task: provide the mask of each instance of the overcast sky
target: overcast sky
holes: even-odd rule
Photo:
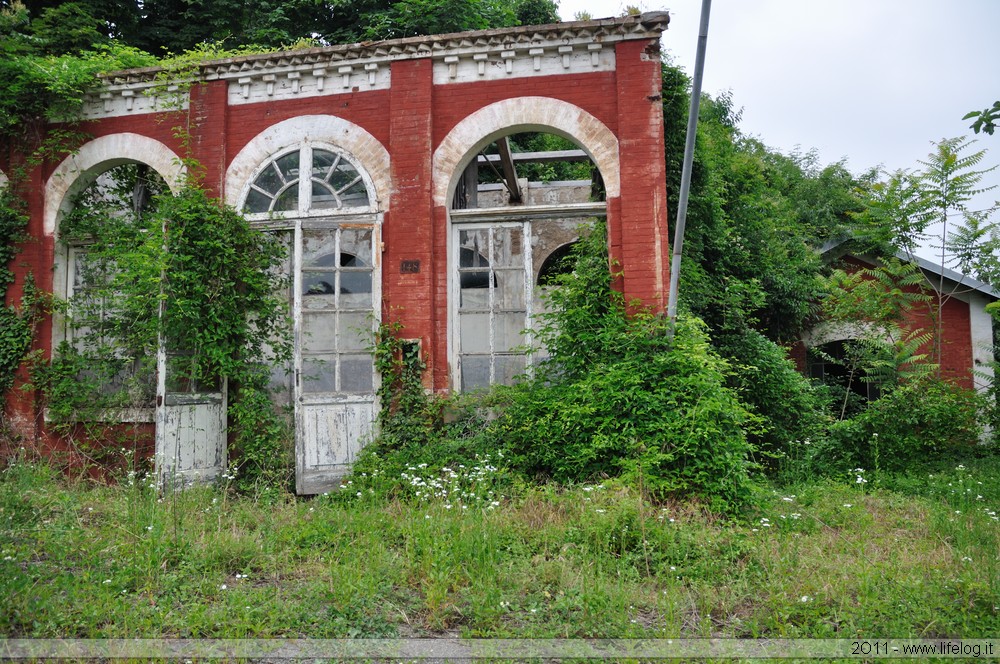
[[[972,133],[963,117],[969,111],[987,107],[1000,96],[1000,0],[713,0],[703,89],[711,94],[731,89],[736,107],[743,109],[742,129],[781,151],[818,149],[822,164],[847,158],[849,168],[856,173],[882,163],[887,169],[912,168],[929,153],[931,141]],[[666,9],[672,17],[662,45],[690,75],[693,71],[702,0],[639,1],[642,11]],[[594,19],[622,14],[624,2],[561,0],[560,11],[564,20],[572,20],[576,12],[588,11]],[[1000,132],[991,137],[980,134],[976,147],[989,149],[989,165],[1000,163]],[[1000,183],[1000,168],[990,176],[991,183]],[[1000,198],[1000,190],[988,196],[988,202]]]

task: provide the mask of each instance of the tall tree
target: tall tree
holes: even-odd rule
[[[306,40],[332,44],[552,22],[558,21],[557,4],[552,0],[405,0],[396,3],[379,0],[123,0],[76,0],[69,2],[58,0],[0,0],[0,11],[8,16],[0,21],[0,34],[9,29],[12,17],[32,21],[22,26],[24,34],[39,41],[31,47],[55,54],[78,52],[112,39],[158,56],[182,53],[206,42],[228,49],[275,49]]]
[[[824,268],[817,248],[825,239],[838,235],[850,221],[850,213],[861,208],[856,191],[866,181],[853,177],[841,163],[820,167],[814,154],[784,156],[739,131],[740,113],[727,93],[714,98],[706,95],[702,102],[690,197],[680,292],[682,305],[708,323],[713,346],[734,368],[729,383],[739,391],[742,399],[764,418],[763,430],[754,436],[758,448],[776,454],[816,434],[820,423],[819,402],[807,380],[796,371],[781,344],[795,340],[811,321],[822,292]],[[690,83],[683,72],[667,63],[663,69],[663,89],[669,217],[675,219]]]

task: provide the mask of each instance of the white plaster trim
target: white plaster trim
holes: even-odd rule
[[[564,101],[545,97],[520,97],[501,101],[479,109],[458,123],[444,139],[433,154],[434,205],[447,206],[465,167],[481,149],[498,138],[513,133],[532,131],[548,132],[562,136],[579,144],[601,171],[608,199],[620,196],[619,141],[612,131],[595,117],[579,107]]]
[[[228,80],[230,105],[285,99],[338,94],[345,91],[383,89],[390,84],[390,66],[395,61],[434,58],[436,82],[443,76],[452,83],[459,75],[502,79],[515,75],[546,75],[549,68],[565,73],[571,71],[602,71],[614,66],[615,43],[640,40],[656,43],[669,24],[669,15],[662,10],[634,16],[415,37],[235,57],[201,63],[192,78],[163,85],[164,69],[153,67],[110,72],[101,76],[101,89],[87,96],[83,116],[88,119],[187,109],[188,96],[180,84],[202,81]]]
[[[816,348],[831,342],[838,341],[858,340],[865,337],[878,336],[888,338],[887,332],[870,323],[857,322],[851,323],[822,322],[811,329],[804,332],[800,339],[807,348]]]
[[[492,51],[462,51],[434,59],[433,72],[433,81],[435,85],[511,79],[525,77],[562,75],[613,71],[617,65],[614,47],[603,48],[601,43],[579,44],[546,43],[542,45],[521,45],[516,49],[510,45],[496,48]]]
[[[81,110],[82,119],[86,120],[173,111],[186,111],[189,107],[190,98],[186,89],[182,90],[178,84],[174,83],[165,86],[154,81],[136,85],[106,85],[100,92],[89,94],[86,98]]]
[[[248,75],[228,80],[228,102],[230,106],[339,94],[359,91],[388,90],[391,83],[390,68],[386,62],[367,62],[358,60],[337,66],[317,67],[311,66],[287,71],[283,68],[271,70],[267,73],[252,72]]]
[[[132,133],[120,133],[97,138],[85,144],[74,154],[66,158],[55,170],[46,183],[43,216],[43,234],[48,237],[55,236],[61,212],[67,211],[72,196],[91,184],[99,174],[115,166],[126,163],[143,163],[154,169],[164,180],[173,192],[177,192],[183,182],[185,168],[180,158],[168,147],[155,139]]]
[[[227,203],[238,208],[245,197],[253,176],[262,165],[276,155],[290,148],[307,144],[333,146],[346,153],[365,176],[369,177],[374,190],[373,211],[384,211],[390,198],[391,188],[389,153],[377,139],[361,127],[338,117],[325,115],[308,115],[296,117],[273,125],[253,138],[234,158],[228,168],[225,183],[224,196]]]
[[[992,300],[977,292],[968,294],[969,301],[971,340],[973,360],[974,382],[976,389],[983,390],[988,389],[995,379],[992,363],[994,359],[993,352],[993,319],[984,309]]]

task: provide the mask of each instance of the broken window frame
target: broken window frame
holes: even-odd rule
[[[87,341],[91,328],[82,327],[74,314],[79,312],[77,299],[83,290],[104,291],[96,316],[98,348],[104,347],[111,357],[121,361],[121,368],[109,382],[100,384],[100,395],[109,396],[120,393],[125,389],[129,395],[130,404],[96,409],[86,414],[86,421],[110,423],[145,423],[154,421],[157,379],[155,364],[143,368],[141,357],[129,357],[123,349],[115,347],[113,336],[104,335],[108,320],[116,314],[114,299],[121,293],[106,291],[110,276],[104,285],[85,283],[86,276],[79,268],[97,240],[94,236],[65,226],[77,200],[68,196],[63,202],[58,226],[62,235],[56,254],[54,283],[57,295],[63,296],[67,305],[65,310],[55,312],[53,316],[53,352],[63,342],[82,352],[81,342]],[[98,195],[103,202],[115,201],[107,195],[116,185],[105,180],[118,166],[137,166],[148,171],[144,176],[146,184],[142,191],[141,203],[136,198],[137,192],[133,190],[130,205],[144,209],[155,193],[147,188],[153,186],[163,193],[169,193],[169,187],[160,174],[143,162],[127,161],[103,169],[88,179],[87,184],[78,190],[81,195],[98,186]],[[108,209],[104,213],[114,215],[125,214],[124,210]],[[46,421],[52,421],[52,416],[47,407],[43,415]],[[137,223],[139,219],[131,219],[129,223]],[[158,183],[147,178],[156,178]]]
[[[457,209],[450,210],[450,252],[449,257],[450,326],[453,388],[457,391],[468,391],[508,382],[498,379],[497,358],[520,356],[525,358],[523,373],[530,376],[534,368],[545,356],[544,349],[534,348],[535,317],[539,313],[535,293],[538,288],[534,267],[533,245],[535,237],[546,224],[554,221],[576,219],[582,223],[607,216],[606,202],[518,207]],[[485,313],[485,311],[462,311],[461,275],[472,271],[461,265],[461,231],[492,229],[498,228],[519,228],[522,236],[521,267],[525,292],[523,296],[524,312],[521,344],[498,343],[495,337],[493,322],[496,314],[514,313],[503,309],[493,310],[493,295],[490,296],[490,319],[488,352],[463,350],[462,321],[464,313]],[[469,357],[489,357],[489,383],[470,384],[466,371]],[[489,274],[488,288],[492,291],[503,286],[493,279],[497,269],[488,258],[494,253],[491,248],[487,257]],[[510,265],[500,269],[510,269]]]
[[[374,257],[377,229],[367,225],[337,225],[321,228],[303,228],[303,244],[308,234],[319,238],[323,233],[333,237],[333,250],[315,256],[311,261],[303,257],[298,271],[301,279],[298,288],[300,337],[295,360],[300,363],[301,393],[304,400],[328,398],[333,395],[374,394],[375,384],[374,359],[363,336],[372,333],[375,314],[376,268]],[[306,331],[311,320],[321,321],[332,321],[333,332],[330,347],[310,348]],[[372,380],[361,389],[346,385],[344,363],[367,361],[367,374]],[[333,379],[331,389],[315,389],[317,384],[310,384],[307,367],[310,361],[325,363]],[[359,291],[368,295],[365,302],[345,301],[344,295],[358,295],[346,289],[344,279],[352,275],[367,277],[367,290]],[[306,287],[309,275],[332,274],[334,282],[329,292],[314,292]],[[359,321],[367,321],[368,329],[358,326],[345,327],[345,319]],[[346,246],[345,236],[360,234],[357,245]],[[366,243],[369,256],[360,256],[347,250],[356,250]],[[310,297],[329,298],[327,304],[319,301],[313,306],[307,306]],[[319,265],[325,257],[334,257],[333,264]],[[345,264],[344,256],[349,256],[356,264]]]
[[[350,399],[357,395],[375,394],[380,379],[372,368],[372,384],[369,392],[341,392],[341,353],[335,353],[333,391],[310,389],[307,384],[305,360],[331,353],[309,350],[305,328],[307,313],[304,308],[304,283],[312,271],[332,271],[336,272],[335,302],[333,311],[336,325],[340,325],[340,314],[369,314],[373,332],[381,311],[381,274],[380,259],[382,214],[379,210],[374,185],[368,173],[350,153],[329,144],[320,142],[305,142],[276,151],[251,175],[241,195],[239,208],[253,226],[266,232],[288,233],[291,246],[287,266],[290,272],[289,310],[293,318],[294,357],[287,382],[294,402],[306,405],[342,398]],[[339,164],[348,164],[355,176],[333,194],[363,185],[366,203],[362,206],[314,207],[313,186],[315,178],[295,177],[294,184],[298,188],[296,210],[274,210],[274,201],[293,184],[291,180],[283,183],[284,188],[276,192],[269,210],[265,212],[252,212],[247,209],[251,195],[261,190],[255,184],[270,169],[276,169],[277,162],[298,153],[299,175],[303,164],[310,163],[310,170],[314,170],[313,156],[320,151],[334,155],[331,163],[326,166],[326,176],[330,178]],[[339,286],[341,273],[357,272],[350,267],[337,265],[336,269],[305,265],[304,244],[307,234],[327,231],[335,235],[334,247],[328,255],[339,255],[342,234],[344,230],[370,231],[371,264],[360,271],[370,275],[370,306],[363,311],[355,307],[339,311]],[[349,351],[342,354],[361,356],[362,352]]]

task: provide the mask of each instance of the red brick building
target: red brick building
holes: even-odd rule
[[[923,289],[908,287],[911,293],[922,293],[929,299],[908,311],[902,324],[905,330],[931,332],[936,331],[939,297],[943,299],[939,364],[943,375],[964,388],[985,390],[994,380],[992,364],[995,360],[994,320],[986,310],[987,305],[1000,299],[1000,293],[990,285],[966,276],[921,257],[908,257],[900,253],[898,258],[915,263],[928,282]],[[821,358],[809,356],[808,349],[821,349],[828,355],[836,355],[843,343],[873,333],[882,334],[866,323],[840,324],[825,322],[817,325],[803,336],[802,341],[793,347],[792,354],[801,371],[816,378],[822,378],[824,370],[829,368]],[[836,266],[850,273],[877,266],[879,262],[873,257],[853,254],[848,251],[850,243],[832,243],[823,249],[827,259],[835,262]],[[872,392],[871,397],[877,397],[877,385],[855,381],[855,388],[861,392]],[[928,343],[921,351],[934,358],[934,348]],[[943,296],[935,293],[931,285],[939,289]]]
[[[206,169],[205,185],[261,228],[280,235],[288,242],[289,310],[295,321],[294,366],[275,369],[276,381],[286,383],[295,414],[298,488],[303,493],[322,491],[343,473],[372,429],[378,378],[358,329],[373,317],[401,320],[404,336],[416,342],[428,367],[424,385],[434,391],[463,390],[509,380],[533,361],[519,349],[541,305],[536,286],[546,262],[572,242],[579,222],[606,217],[611,257],[620,264],[625,296],[664,309],[669,278],[659,43],[669,17],[660,11],[639,16],[405,39],[227,59],[201,64],[191,88],[164,89],[155,69],[117,72],[85,106],[83,128],[91,137],[72,157],[30,171],[30,242],[14,264],[19,286],[30,271],[43,289],[68,298],[79,285],[77,272],[86,250],[60,241],[60,225],[75,195],[119,163],[144,163],[173,188],[184,176],[183,156],[195,158]],[[162,475],[213,477],[227,465],[225,388],[207,393],[169,394],[160,376],[155,403],[121,417],[155,429],[157,467]],[[597,182],[528,182],[518,174],[519,164],[555,160],[591,162]],[[568,139],[577,148],[558,154],[511,154],[507,136],[540,131]],[[5,404],[11,420],[28,440],[49,441],[44,417],[16,394]],[[37,342],[47,354],[73,330],[59,317],[44,322]],[[173,134],[179,116],[191,135],[188,147]],[[482,185],[477,170],[496,170],[498,183]],[[0,155],[0,167],[9,168],[20,156]]]

